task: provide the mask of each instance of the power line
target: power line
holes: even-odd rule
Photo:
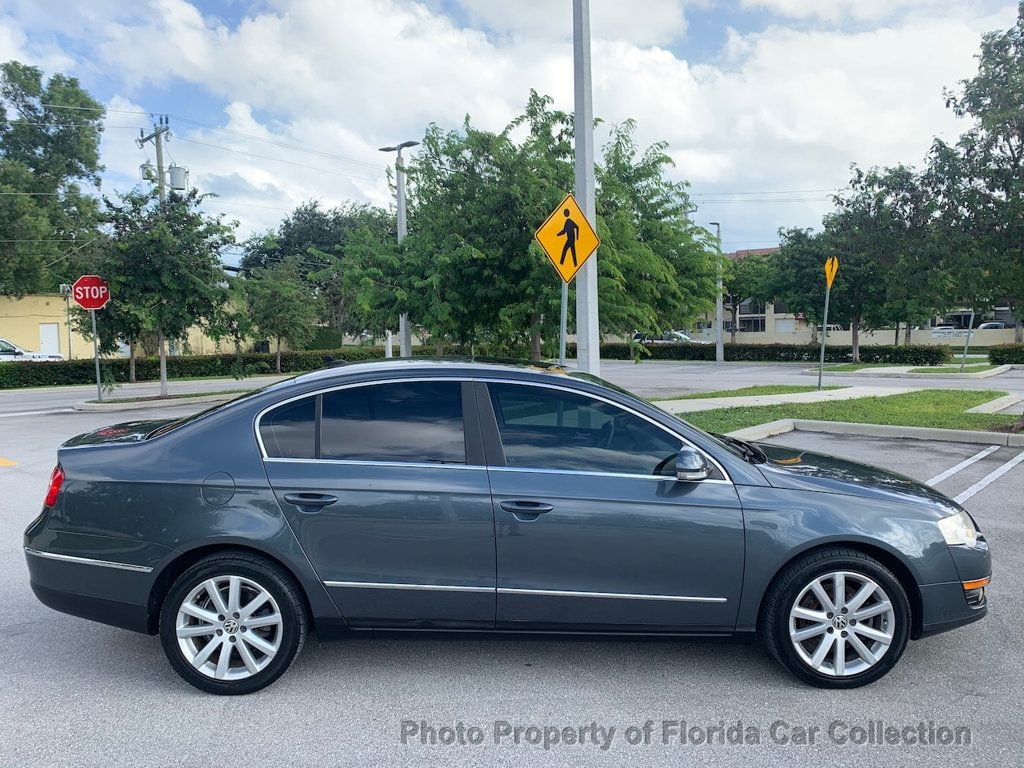
[[[359,176],[338,171],[331,170],[274,157],[257,154],[221,145],[201,141],[180,136],[176,136],[177,139],[191,143],[222,150],[250,157],[272,161],[319,172],[342,176],[351,179],[360,180],[375,181],[374,177]]]
[[[730,192],[719,192],[697,193],[691,194],[690,197],[723,196],[771,195],[784,195],[835,192],[843,191],[844,188],[823,188],[821,189],[781,190],[777,191],[773,190]]]

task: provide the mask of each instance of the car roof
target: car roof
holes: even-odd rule
[[[337,380],[390,373],[401,375],[424,373],[471,375],[478,373],[483,375],[501,373],[521,375],[525,373],[556,376],[566,376],[570,371],[551,363],[464,357],[466,358],[447,357],[443,358],[422,356],[422,357],[382,359],[354,362],[318,370],[299,375],[291,381],[297,385]]]

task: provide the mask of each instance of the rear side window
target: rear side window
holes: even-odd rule
[[[260,433],[268,458],[287,458],[310,459],[315,458],[315,448],[316,396],[286,404],[269,412],[261,418]]]
[[[322,459],[377,461],[440,463],[466,463],[466,455],[460,382],[424,381],[363,386],[326,393],[322,395],[321,454]]]

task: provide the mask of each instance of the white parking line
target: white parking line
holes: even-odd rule
[[[945,480],[966,468],[997,451],[1001,446],[991,446],[986,448],[970,458],[964,460],[952,467],[926,481],[927,485],[933,486]]]
[[[957,503],[962,503],[985,488],[999,478],[1024,461],[1024,452],[1022,452],[1006,463],[1005,463],[970,487],[954,498]]]

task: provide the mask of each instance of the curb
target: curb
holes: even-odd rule
[[[899,438],[972,444],[1024,447],[1024,434],[915,427],[794,419],[783,419],[727,433],[733,437],[746,440],[759,440],[793,431],[801,431],[845,435],[890,438]]]
[[[863,377],[868,376],[878,378],[933,378],[938,376],[944,379],[985,379],[1008,372],[1017,366],[1003,365],[990,370],[976,373],[915,373],[905,372],[901,373],[889,372],[875,372],[870,368],[866,368],[859,371],[843,371],[831,372],[826,369],[823,375],[846,377]],[[817,369],[808,369],[800,372],[804,375],[818,375]]]
[[[177,397],[172,399],[164,400],[122,401],[112,400],[99,403],[84,401],[72,406],[75,411],[86,412],[112,412],[169,408],[193,404],[219,404],[239,397],[244,391],[228,395],[199,395],[192,397]]]
[[[997,413],[1007,408],[1016,404],[1024,399],[1024,395],[1016,394],[1008,394],[1004,396],[972,408],[967,409],[966,413],[971,413],[990,414]]]

